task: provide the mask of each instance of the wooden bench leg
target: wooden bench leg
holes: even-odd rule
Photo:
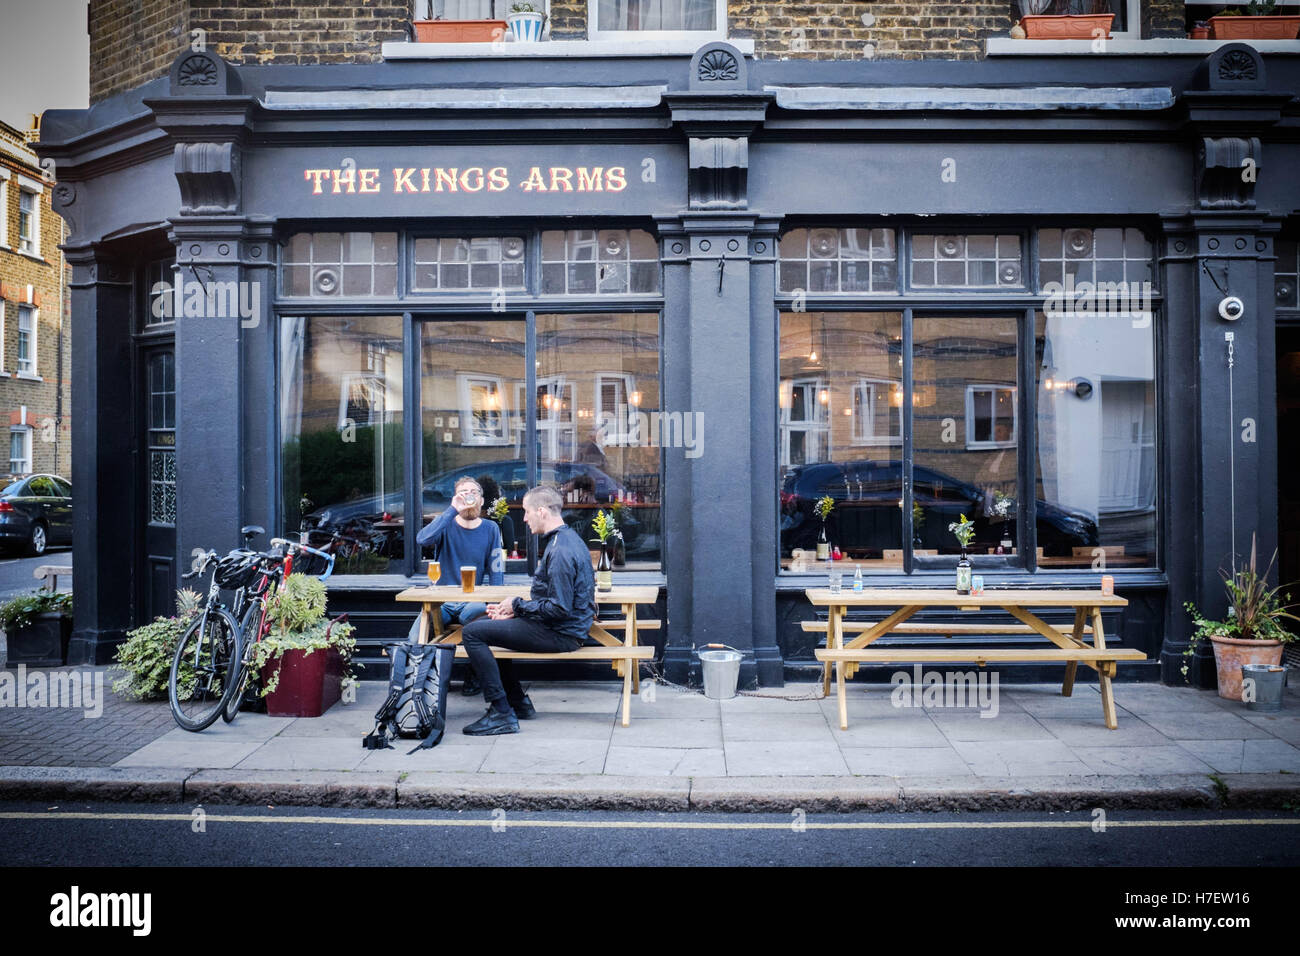
[[[1072,690],[1077,670],[1077,661],[1067,662],[1062,687],[1062,696],[1068,697],[1072,696]],[[1075,617],[1073,631],[1073,638],[1076,643],[1081,643],[1087,610],[1080,607],[1075,609]]]
[[[630,715],[630,704],[633,678],[632,674],[634,670],[639,670],[639,663],[634,660],[624,660],[623,675],[624,682],[623,686],[621,726],[629,727]]]
[[[835,663],[838,698],[839,721],[841,730],[847,730],[847,716],[845,670],[843,660]]]
[[[1114,730],[1118,727],[1111,680],[1117,671],[1117,663],[1113,661],[1098,661],[1098,676],[1102,699],[1104,719],[1108,729]],[[1105,639],[1100,607],[1093,607],[1092,612],[1094,645],[1098,650],[1105,649]]]

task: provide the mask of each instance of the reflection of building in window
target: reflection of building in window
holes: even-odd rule
[[[344,373],[342,380],[338,428],[342,429],[350,425],[364,425],[383,424],[386,414],[386,391],[383,376],[368,373]]]
[[[640,404],[640,396],[635,391],[632,375],[613,372],[596,372],[595,377],[595,402],[594,417],[596,425],[604,429],[606,441],[618,444],[626,440],[629,432],[629,414],[637,411],[636,406]]]
[[[853,387],[852,414],[853,418],[852,439],[854,444],[877,445],[901,444],[901,421],[902,385],[896,381],[863,378]]]
[[[1015,448],[1017,441],[1016,387],[988,385],[968,385],[966,389],[966,447],[970,449],[993,448]]]
[[[571,460],[575,446],[573,383],[560,376],[538,377],[536,384],[536,426],[540,458],[550,461]],[[517,453],[522,453],[523,423],[519,422],[516,427],[515,442]],[[516,393],[521,409],[524,405],[524,384],[518,383]]]
[[[829,390],[824,379],[819,377],[782,380],[779,391],[781,455],[781,466],[789,466],[815,463],[826,460],[829,428]]]
[[[1101,461],[1099,497],[1099,512],[1103,514],[1116,512],[1146,510],[1153,507],[1155,496],[1155,425],[1151,383],[1142,381],[1102,381],[1101,386]]]
[[[459,400],[462,443],[468,445],[504,445],[510,442],[506,424],[508,411],[505,407],[505,392],[502,379],[498,377],[458,374],[457,379]]]

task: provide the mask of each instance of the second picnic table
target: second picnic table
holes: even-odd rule
[[[826,631],[828,645],[814,654],[824,664],[823,691],[829,695],[832,664],[835,669],[841,729],[848,729],[845,679],[852,676],[860,663],[875,662],[1062,662],[1066,666],[1061,695],[1070,697],[1078,662],[1098,671],[1105,724],[1110,729],[1118,729],[1111,682],[1120,660],[1146,660],[1146,655],[1136,649],[1106,648],[1101,608],[1127,606],[1128,600],[1096,590],[1066,589],[991,589],[977,595],[959,595],[954,589],[926,588],[867,588],[862,591],[842,590],[835,594],[827,588],[812,588],[804,592],[812,604],[829,608],[827,622],[803,622],[805,631]],[[889,633],[938,635],[1039,634],[1055,645],[1049,648],[919,648],[869,647],[879,638]],[[963,611],[992,607],[1005,610],[1018,624],[907,622],[926,607]],[[1050,625],[1028,608],[1065,607],[1074,608],[1074,625]],[[898,608],[878,622],[846,621],[849,607]],[[847,632],[858,632],[859,636],[846,642]],[[1094,637],[1091,645],[1082,640],[1087,633]]]
[[[584,646],[570,652],[544,653],[524,652],[493,648],[494,656],[515,659],[575,659],[607,660],[623,680],[622,726],[629,726],[631,694],[639,692],[639,661],[653,659],[654,647],[639,645],[638,631],[659,629],[660,621],[637,619],[637,604],[652,605],[658,600],[658,587],[652,585],[640,586],[616,586],[607,591],[595,591],[596,606],[615,605],[622,609],[619,620],[594,620],[588,634],[598,646]],[[436,642],[460,645],[460,625],[443,628],[439,611],[442,604],[466,602],[496,603],[512,597],[530,598],[530,585],[476,585],[472,592],[466,592],[459,586],[416,586],[402,591],[396,597],[396,601],[422,604],[418,641],[426,644],[431,638]],[[464,649],[457,647],[457,656],[465,657]]]

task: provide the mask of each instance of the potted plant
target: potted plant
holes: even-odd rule
[[[266,698],[268,716],[318,717],[340,699],[344,683],[354,681],[348,668],[354,648],[353,627],[342,619],[326,620],[326,593],[324,583],[315,577],[291,573],[283,587],[268,598],[266,612],[271,623],[270,631],[251,647],[249,668],[260,677],[258,695]]]
[[[1267,39],[1288,40],[1296,39],[1300,31],[1300,15],[1276,15],[1276,0],[1251,0],[1244,12],[1239,8],[1228,9],[1208,20],[1212,39],[1241,40],[1263,40]]]
[[[596,571],[596,585],[599,590],[606,591],[612,588],[612,555],[614,536],[618,532],[613,514],[600,509],[592,522],[592,529],[601,544]]]
[[[146,624],[127,632],[127,640],[117,647],[113,663],[125,672],[112,683],[113,692],[133,700],[166,699],[170,670],[178,641],[202,605],[202,595],[190,589],[181,589],[176,592],[176,615],[168,617],[158,617]]]
[[[1284,645],[1296,637],[1282,625],[1283,620],[1300,621],[1300,617],[1291,613],[1290,594],[1282,592],[1282,587],[1269,588],[1267,579],[1278,554],[1262,574],[1257,572],[1254,537],[1249,564],[1224,577],[1229,603],[1226,622],[1210,620],[1200,613],[1193,602],[1185,603],[1186,610],[1192,615],[1195,629],[1184,656],[1194,654],[1201,640],[1208,637],[1212,643],[1216,664],[1219,696],[1234,700],[1242,700],[1242,666],[1247,665],[1276,666],[1280,664]],[[1185,664],[1181,670],[1185,677],[1188,669]]]
[[[453,20],[436,17],[430,20],[413,20],[414,33],[416,42],[431,43],[485,42],[500,42],[504,40],[507,28],[506,21],[498,19]]]
[[[15,667],[20,664],[41,667],[61,666],[65,664],[71,634],[72,594],[36,591],[9,600],[0,605],[0,626],[5,632],[7,644],[6,667]]]
[[[1109,38],[1114,15],[1110,8],[1110,0],[1082,0],[1087,12],[1070,14],[1071,0],[1020,0],[1025,13],[1019,22],[1028,39],[1082,39]]]
[[[545,14],[539,11],[534,4],[526,1],[513,4],[507,17],[507,23],[513,40],[517,42],[541,42],[544,22],[546,18]]]
[[[1196,21],[1193,27],[1189,33],[1189,39],[1198,40],[1205,40],[1209,39],[1209,26],[1207,21]]]

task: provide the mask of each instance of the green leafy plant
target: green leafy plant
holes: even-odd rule
[[[498,497],[492,503],[488,511],[488,516],[493,520],[499,522],[507,516],[509,508],[508,503],[504,497]]]
[[[834,501],[832,497],[828,495],[819,498],[814,507],[814,511],[818,518],[824,521],[828,518],[834,507]]]
[[[510,9],[510,13],[534,13],[538,12],[533,3],[522,0],[522,2],[513,3]]]
[[[592,524],[592,529],[603,545],[617,530],[617,526],[612,513],[607,513],[602,509],[597,512]]]
[[[1201,640],[1215,636],[1246,640],[1276,640],[1284,643],[1296,640],[1296,636],[1282,624],[1287,620],[1300,622],[1300,617],[1291,612],[1297,606],[1291,603],[1291,594],[1283,590],[1284,586],[1270,587],[1267,580],[1277,559],[1277,551],[1261,574],[1257,567],[1256,542],[1253,535],[1249,563],[1230,573],[1221,572],[1229,600],[1226,621],[1217,621],[1204,616],[1192,601],[1183,605],[1193,619],[1194,631],[1183,654],[1189,657],[1194,654]],[[1180,670],[1185,677],[1189,668],[1185,664]]]
[[[183,589],[176,592],[177,615],[169,617],[158,617],[149,623],[127,632],[127,640],[117,647],[113,664],[126,672],[113,681],[112,688],[116,694],[134,700],[152,700],[166,697],[171,665],[179,639],[201,608],[202,597],[192,590]],[[181,687],[186,686],[187,674],[181,672]]]
[[[351,658],[355,649],[354,626],[342,620],[326,620],[325,614],[327,602],[325,584],[315,577],[292,573],[286,580],[283,589],[277,591],[268,598],[266,612],[271,625],[269,633],[250,648],[250,669],[260,675],[268,664],[274,665],[269,675],[259,686],[258,694],[264,696],[277,688],[280,674],[279,662],[285,652],[299,649],[307,654],[320,650],[335,649],[345,662],[345,685],[356,681],[351,672]]]
[[[64,617],[70,617],[72,613],[72,595],[68,593],[53,593],[46,591],[35,591],[29,594],[22,595],[0,604],[0,626],[8,634],[31,626],[37,616],[44,613],[57,612]]]
[[[958,522],[949,523],[948,530],[953,533],[963,548],[967,548],[974,536],[974,522],[967,519],[965,515],[961,514]]]

